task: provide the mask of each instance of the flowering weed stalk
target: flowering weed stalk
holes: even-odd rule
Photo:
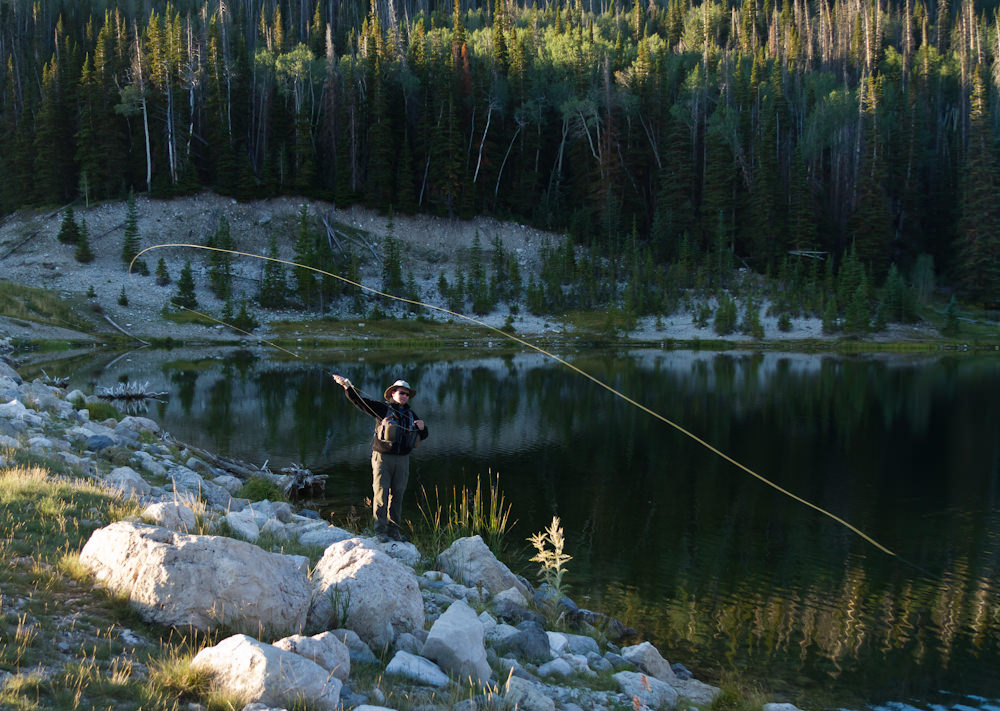
[[[573,558],[564,552],[565,541],[559,517],[554,516],[550,525],[543,531],[536,533],[527,539],[538,552],[530,560],[541,564],[538,576],[550,585],[555,595],[553,602],[564,596],[564,589],[562,579],[566,571],[563,565]]]

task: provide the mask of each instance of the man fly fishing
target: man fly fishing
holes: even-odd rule
[[[409,401],[416,393],[406,380],[397,380],[384,391],[385,403],[363,397],[348,379],[338,374],[333,374],[333,379],[344,388],[348,400],[364,413],[376,419],[376,426],[372,443],[373,501],[373,516],[375,533],[380,542],[408,540],[400,531],[402,500],[409,478],[409,454],[428,434],[426,425],[409,406]]]

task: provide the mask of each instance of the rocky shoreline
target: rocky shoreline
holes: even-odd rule
[[[86,407],[96,396],[22,379],[10,359],[0,356],[0,477],[10,465],[3,454],[23,450],[140,503],[140,520],[121,520],[94,531],[78,556],[95,584],[124,597],[143,620],[166,635],[173,629],[219,632],[219,643],[199,650],[190,665],[211,674],[217,689],[244,699],[246,711],[287,708],[305,702],[310,709],[389,709],[386,688],[405,689],[406,709],[570,711],[631,708],[657,710],[711,706],[720,689],[694,679],[682,665],[670,665],[657,649],[619,621],[556,597],[546,585],[536,588],[497,559],[478,536],[457,540],[434,560],[427,560],[412,543],[380,542],[325,523],[317,513],[284,502],[252,501],[236,496],[244,481],[211,457],[173,441],[152,419],[129,416],[92,422]],[[292,555],[265,550],[264,542],[315,551],[315,556]],[[351,675],[352,665],[378,669],[378,674]],[[791,704],[765,704],[765,711],[790,711]],[[13,675],[0,670],[0,687]],[[262,472],[282,485],[282,476]]]

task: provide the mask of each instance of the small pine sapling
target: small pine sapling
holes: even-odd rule
[[[168,270],[163,257],[160,257],[155,272],[155,280],[157,285],[163,286],[170,284],[171,280]]]

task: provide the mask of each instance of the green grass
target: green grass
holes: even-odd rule
[[[709,707],[710,711],[760,711],[763,705],[771,700],[770,696],[756,684],[752,683],[732,672],[726,672],[719,684],[720,692]]]
[[[93,327],[54,292],[11,282],[0,279],[0,315],[32,323],[38,323],[83,331],[88,331]]]
[[[87,409],[91,421],[100,422],[109,418],[121,419],[121,414],[117,408],[109,402],[104,400],[90,401],[84,401],[79,399],[71,401],[79,409]]]
[[[417,505],[422,519],[415,525],[411,524],[413,543],[432,560],[457,538],[479,535],[498,558],[503,558],[507,551],[506,535],[516,522],[510,518],[511,506],[505,499],[499,485],[499,473],[495,477],[490,471],[484,487],[482,479],[479,475],[474,490],[463,485],[460,490],[456,487],[442,495],[436,486],[431,493],[421,486],[421,500]]]
[[[273,502],[280,501],[288,501],[288,498],[277,484],[273,481],[263,476],[256,476],[245,481],[236,494],[237,497],[250,499],[252,501],[259,501],[265,499]]]
[[[90,482],[57,475],[50,466],[25,465],[21,450],[4,450],[5,458],[18,462],[0,470],[0,588],[5,593],[0,608],[0,668],[12,675],[0,689],[0,708],[22,711],[77,709],[178,710],[195,701],[214,711],[242,707],[212,692],[204,678],[188,669],[190,658],[205,640],[159,638],[160,632],[143,623],[124,598],[95,588],[79,561],[79,551],[94,530],[116,520],[138,516],[140,506]],[[149,642],[137,645],[127,641],[121,634],[126,628]]]
[[[191,324],[207,326],[215,326],[218,322],[200,314],[190,310],[170,308],[165,306],[161,311],[161,316],[168,321],[179,324]]]

